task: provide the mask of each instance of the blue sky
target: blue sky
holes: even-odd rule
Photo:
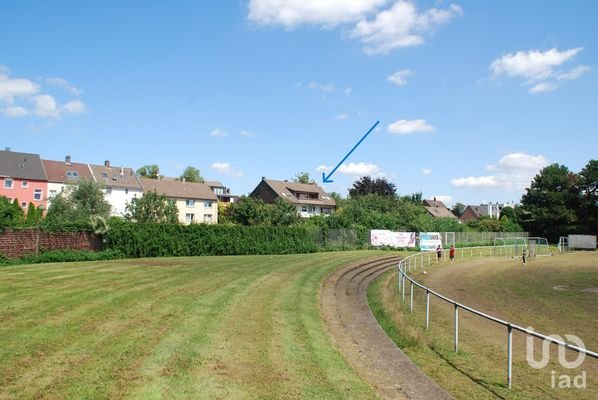
[[[297,172],[308,171],[320,184],[322,171],[330,171],[378,119],[380,124],[323,187],[344,194],[359,174],[385,177],[396,184],[400,195],[421,191],[426,198],[438,197],[450,203],[517,202],[533,176],[546,164],[558,162],[577,172],[596,155],[598,66],[597,1],[467,1],[301,0],[201,1],[120,1],[38,1],[2,2],[0,15],[0,145],[18,151],[38,153],[45,159],[60,160],[71,154],[73,161],[136,167],[157,163],[165,176],[178,176],[187,165],[198,167],[206,179],[221,180],[237,194],[248,194],[263,176],[273,179],[292,179]]]

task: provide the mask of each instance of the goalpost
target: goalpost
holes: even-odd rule
[[[496,238],[494,241],[494,254],[496,255],[512,257],[517,257],[521,256],[524,249],[526,250],[528,257],[545,256],[550,255],[548,241],[546,238],[538,237],[513,237],[509,238]]]

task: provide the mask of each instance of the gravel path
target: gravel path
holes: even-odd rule
[[[364,379],[372,385],[380,397],[384,399],[451,399],[450,395],[422,372],[396,345],[380,327],[368,306],[367,297],[367,288],[370,282],[390,268],[396,267],[399,257],[384,257],[341,268],[329,276],[323,283],[321,298],[321,309],[328,328],[339,349],[347,360]]]

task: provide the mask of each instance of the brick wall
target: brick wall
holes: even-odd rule
[[[49,233],[35,229],[31,229],[15,230],[8,229],[0,233],[0,253],[9,258],[16,258],[27,254],[34,253],[45,250],[67,250],[65,249],[80,250],[99,251],[102,247],[101,238],[97,235],[87,232],[65,232]]]

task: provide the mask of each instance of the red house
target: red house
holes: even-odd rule
[[[0,196],[6,196],[11,202],[17,199],[21,207],[26,211],[31,202],[37,207],[42,206],[46,209],[46,204],[48,181],[44,168],[39,155],[27,153],[13,152],[8,148],[4,151],[0,151]]]

